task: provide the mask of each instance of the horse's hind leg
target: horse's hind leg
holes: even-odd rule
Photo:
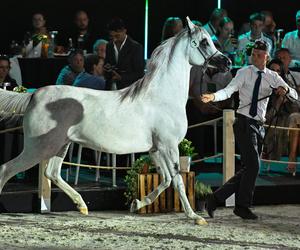
[[[48,178],[63,191],[68,195],[77,206],[78,210],[83,214],[87,215],[88,213],[88,209],[80,194],[72,188],[69,184],[65,182],[61,176],[61,168],[63,160],[66,155],[70,144],[66,144],[60,151],[57,155],[51,158],[50,158],[49,162],[45,171],[45,176]]]
[[[5,184],[9,179],[17,174],[17,173],[25,171],[29,169],[43,160],[38,154],[30,154],[24,149],[22,153],[15,158],[4,164],[0,166],[0,194]]]
[[[137,199],[136,199],[132,202],[130,210],[132,212],[136,211],[143,207],[148,205],[154,202],[154,201],[164,190],[170,186],[171,181],[171,177],[168,170],[162,155],[160,151],[156,151],[152,152],[149,152],[152,160],[157,168],[158,173],[163,177],[163,179],[159,186],[146,196],[142,198],[141,202]]]

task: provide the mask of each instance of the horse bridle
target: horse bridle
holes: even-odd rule
[[[201,41],[197,47],[197,49],[200,53],[204,60],[204,62],[202,66],[201,78],[200,87],[200,95],[202,95],[202,84],[201,84],[203,80],[204,75],[207,69],[209,64],[212,59],[218,52],[218,50],[213,53],[213,54],[208,57],[207,58],[201,49],[200,47]]]

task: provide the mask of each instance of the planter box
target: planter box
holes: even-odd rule
[[[179,212],[183,211],[179,197],[179,194],[176,190],[175,192],[171,182],[170,187],[160,194],[160,195],[152,204],[140,209],[138,213],[149,213],[170,212]],[[139,199],[141,199],[154,190],[161,182],[161,178],[159,174],[156,173],[152,174],[140,174],[138,180],[139,178],[138,188],[139,186]],[[188,173],[181,173],[185,187],[186,193],[191,206],[195,211],[195,197],[194,192],[195,174],[193,171]]]
[[[191,157],[189,156],[180,156],[179,159],[180,172],[183,173],[191,172],[190,171]]]

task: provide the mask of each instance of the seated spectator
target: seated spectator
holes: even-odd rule
[[[106,55],[106,48],[108,41],[107,41],[103,39],[100,39],[96,40],[96,41],[93,46],[93,53],[98,55],[100,57],[105,59]]]
[[[281,48],[275,52],[275,57],[279,59],[283,62],[284,68],[284,75],[287,83],[292,87],[296,89],[299,96],[300,90],[300,73],[298,72],[289,70],[289,65],[291,65],[292,57],[291,59],[290,51],[286,48]],[[289,142],[289,161],[293,162],[296,160],[296,156],[298,147],[299,139],[299,131],[294,131],[290,130],[288,134]],[[289,115],[287,123],[289,127],[294,128],[298,128],[300,123],[300,114],[299,101],[290,105]],[[295,164],[288,164],[288,171],[295,172],[296,166]]]
[[[59,75],[56,82],[57,85],[73,85],[74,82],[76,78],[80,73],[84,71],[84,60],[83,51],[81,50],[73,50],[68,57],[68,62],[69,64],[64,67],[59,74]]]
[[[46,21],[45,16],[41,13],[34,13],[32,17],[32,27],[33,27],[32,31],[28,31],[25,36],[24,38],[26,46],[25,49],[25,56],[28,57],[41,57],[42,40],[46,40],[49,41],[50,37],[50,36],[46,27]]]
[[[232,75],[230,71],[223,73],[218,72],[218,69],[212,68],[207,68],[204,74],[202,66],[193,66],[190,73],[190,95],[193,99],[195,105],[202,114],[208,114],[212,115],[215,114],[220,113],[220,109],[232,107],[232,100],[231,98],[224,101],[214,103],[213,105],[206,103],[201,102],[201,93],[211,93],[221,89],[225,87],[232,79]],[[217,106],[215,107],[212,106]]]
[[[231,55],[236,50],[237,46],[237,39],[234,38],[234,25],[232,20],[228,17],[225,17],[220,21],[219,26],[216,35],[212,36],[212,39],[217,49],[223,53],[227,55]]]
[[[127,35],[127,29],[123,20],[119,18],[115,18],[109,22],[108,29],[111,40],[107,45],[105,63],[105,69],[106,73],[105,78],[109,81],[107,85],[107,89],[122,89],[129,86],[136,81],[141,78],[144,74],[144,66],[143,49],[142,45],[135,41]]]
[[[76,78],[74,82],[73,86],[89,88],[99,90],[104,90],[105,88],[105,80],[103,76],[103,72],[104,58],[99,57],[98,55],[93,54],[89,54],[85,56],[85,58],[84,63],[86,72],[81,72]]]
[[[16,83],[15,79],[11,78],[9,75],[10,66],[10,62],[9,58],[5,55],[0,55],[0,87],[7,90],[13,90],[13,88],[18,86]]]
[[[283,48],[287,48],[290,51],[292,59],[292,67],[300,67],[300,11],[299,9],[296,15],[296,21],[297,29],[291,32],[289,32],[286,34],[285,35],[282,42],[282,46]]]
[[[162,36],[161,41],[167,40],[169,38],[174,36],[180,32],[183,28],[183,24],[181,19],[178,17],[169,17],[165,20],[162,31]]]
[[[227,11],[224,9],[219,8],[215,8],[211,14],[208,23],[207,23],[202,27],[207,30],[207,31],[211,36],[216,35],[216,33],[218,29],[220,21],[225,17],[227,17]]]
[[[268,128],[266,131],[264,147],[264,158],[269,159],[276,160],[280,160],[281,156],[287,155],[288,141],[287,130]],[[288,127],[288,118],[292,111],[293,104],[285,97],[279,96],[273,94],[270,99],[269,104],[266,115],[266,124],[270,124],[275,126]],[[276,72],[287,82],[285,75],[283,62],[279,59],[275,58],[268,63],[267,67],[272,70]]]
[[[263,30],[265,18],[263,14],[259,13],[255,13],[250,16],[250,31],[246,33],[239,36],[238,41],[238,51],[244,51],[245,54],[246,52],[246,47],[249,43],[253,43],[257,40],[261,40],[265,41],[268,45],[268,51],[269,55],[272,55],[273,48],[272,45],[272,41],[267,37],[263,34],[262,30]],[[244,55],[247,60],[247,64],[251,64],[251,56],[249,55]]]
[[[283,63],[284,67],[284,71],[286,80],[289,85],[290,86],[297,89],[298,94],[300,94],[300,74],[299,72],[290,70],[289,67],[291,64],[292,58],[290,52],[287,48],[281,48],[275,52],[275,58],[276,58],[280,59]]]

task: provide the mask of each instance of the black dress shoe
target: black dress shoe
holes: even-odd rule
[[[233,211],[234,214],[242,218],[243,219],[251,220],[255,220],[258,219],[258,216],[253,213],[248,207],[236,206],[234,210]]]
[[[212,219],[214,216],[214,211],[215,211],[217,207],[217,203],[216,199],[212,193],[211,196],[210,194],[206,200],[206,209],[208,214]]]

